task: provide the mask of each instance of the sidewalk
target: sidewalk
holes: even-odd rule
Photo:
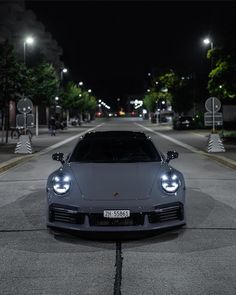
[[[32,157],[37,153],[41,151],[70,137],[72,137],[91,128],[93,128],[100,123],[93,121],[89,123],[84,123],[83,125],[74,127],[69,127],[63,130],[56,130],[56,136],[51,136],[51,135],[47,127],[39,128],[39,136],[33,136],[32,141],[32,146],[33,154],[15,154],[15,148],[18,140],[9,138],[8,144],[3,144],[0,141],[0,173]],[[2,134],[0,133],[0,139]]]
[[[142,121],[141,124],[146,127],[150,128],[154,131],[164,134],[196,149],[202,154],[215,160],[236,170],[236,142],[227,140],[223,141],[223,144],[225,148],[225,152],[207,152],[208,140],[211,130],[203,129],[181,130],[174,130],[170,124],[166,123],[160,123],[154,124],[149,121]]]

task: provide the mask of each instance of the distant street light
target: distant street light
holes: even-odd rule
[[[152,90],[148,89],[147,88],[147,92],[150,92]]]
[[[63,80],[63,76],[65,72],[66,74],[68,71],[68,69],[66,68],[62,68],[61,71],[61,84]]]
[[[93,91],[90,89],[88,89],[88,93],[91,93]]]
[[[24,63],[26,66],[26,45],[32,45],[34,42],[34,37],[33,39],[30,35],[29,37],[25,38],[23,45],[25,46],[23,46],[24,52]]]
[[[81,80],[79,83],[79,86],[83,86],[83,82]]]

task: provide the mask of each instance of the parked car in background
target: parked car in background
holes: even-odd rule
[[[193,117],[191,116],[179,116],[178,118],[174,118],[173,121],[173,128],[177,130],[186,129],[191,129],[195,128],[195,121]]]

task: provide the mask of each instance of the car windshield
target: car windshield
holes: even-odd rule
[[[114,139],[116,138],[109,139],[88,139],[80,141],[71,156],[70,162],[82,162],[105,163],[110,163],[117,162],[115,163],[134,162],[146,162],[161,161],[161,158],[159,154],[153,144],[150,140],[138,139]]]

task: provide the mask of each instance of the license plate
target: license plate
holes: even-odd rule
[[[130,210],[104,210],[104,217],[107,218],[125,218],[130,217]]]

